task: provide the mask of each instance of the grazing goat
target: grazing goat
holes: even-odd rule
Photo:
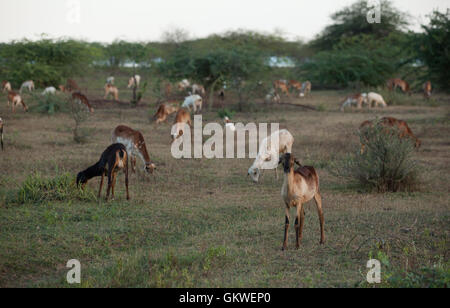
[[[389,79],[387,82],[387,87],[389,91],[395,90],[398,88],[399,88],[405,93],[409,93],[407,94],[411,95],[410,88],[409,84],[405,81],[399,78],[392,78],[394,79]]]
[[[81,90],[76,82],[72,79],[68,79],[65,86],[63,86],[63,92],[68,92],[81,91]]]
[[[56,88],[54,87],[47,87],[42,93],[43,96],[48,95],[55,95],[56,93]]]
[[[120,125],[112,132],[112,143],[120,143],[124,145],[129,153],[133,172],[137,171],[136,170],[136,157],[140,158],[144,164],[144,168],[145,172],[152,174],[156,167],[154,163],[152,162],[148,153],[144,138],[141,132],[134,130],[131,128],[126,126]]]
[[[301,92],[302,88],[303,88],[303,84],[296,80],[290,80],[288,84],[290,88],[292,88],[300,92]]]
[[[113,76],[111,76],[107,78],[106,83],[112,85],[114,85],[115,79]]]
[[[424,83],[423,87],[424,95],[425,98],[428,99],[431,97],[432,91],[432,85],[430,81],[426,81],[428,82]]]
[[[119,101],[119,92],[118,88],[110,84],[105,84],[104,88],[105,92],[104,99],[106,100],[110,94],[113,95],[115,101]]]
[[[31,92],[35,90],[35,85],[33,81],[31,80],[27,81],[26,81],[21,85],[20,90],[19,92],[22,93],[24,89],[26,89],[30,92]]]
[[[273,89],[272,88],[268,95],[266,95],[265,100],[266,103],[279,103],[281,102],[281,98],[279,94]]]
[[[93,114],[94,110],[86,96],[79,92],[74,92],[72,95],[72,99],[78,103],[80,104],[84,104],[88,109],[91,114],[92,112]]]
[[[11,104],[13,113],[15,113],[15,107],[21,104],[25,112],[28,112],[28,108],[23,99],[20,95],[13,91],[9,91],[8,94],[8,107],[11,102]]]
[[[190,126],[192,126],[191,116],[189,111],[188,110],[184,108],[180,108],[177,113],[176,118],[175,116],[174,126],[172,129],[171,135],[172,137],[172,141],[174,141],[184,135],[184,128],[186,124]]]
[[[260,175],[260,171],[264,163],[269,162],[273,160],[278,161],[280,154],[288,153],[292,153],[292,147],[294,142],[294,138],[291,133],[287,130],[281,130],[276,132],[262,141],[260,145],[259,152],[253,164],[248,171],[248,175],[252,178],[253,182],[258,183]],[[275,166],[275,171],[276,177],[278,180],[278,172]],[[278,136],[278,142],[271,143],[273,139],[275,142]]]
[[[387,104],[384,99],[380,94],[372,92],[369,92],[367,96],[367,102],[370,109],[373,105],[374,103],[375,107],[378,107],[380,104],[383,108],[387,107]]]
[[[361,109],[363,105],[363,103],[367,103],[367,93],[358,93],[347,97],[341,103],[342,105],[340,110],[343,112],[344,112],[346,107],[352,106],[354,105],[359,109]]]
[[[179,108],[177,105],[173,105],[165,103],[160,105],[156,113],[153,118],[156,122],[156,124],[158,124],[169,121],[168,120],[168,116],[169,116],[179,110]]]
[[[274,81],[273,86],[276,92],[278,93],[278,89],[279,90],[287,96],[289,97],[290,95],[288,86],[286,81],[282,80],[276,80],[278,81]]]
[[[127,200],[130,200],[128,185],[129,184],[128,175],[128,155],[125,146],[122,144],[117,143],[110,146],[103,152],[98,162],[94,165],[79,173],[76,180],[78,188],[80,185],[84,188],[90,179],[101,176],[100,189],[99,187],[98,197],[100,198],[105,175],[108,175],[108,187],[106,197],[107,202],[111,191],[112,191],[112,197],[114,200],[114,192],[117,174],[122,169],[124,169],[125,177],[126,194]]]
[[[182,105],[183,108],[188,108],[190,109],[192,107],[194,113],[201,112],[203,103],[203,100],[201,96],[196,94],[197,95],[191,95],[185,98],[185,100],[183,104]]]
[[[192,85],[192,94],[198,94],[202,96],[203,97],[205,97],[206,93],[204,86],[196,84]]]
[[[397,128],[398,132],[398,138],[411,138],[415,143],[415,148],[420,148],[422,142],[415,136],[410,128],[406,122],[392,117],[385,117],[378,121],[367,121],[363,122],[360,126],[360,131],[369,127],[373,127],[374,124],[383,126],[387,128]],[[362,144],[361,150],[361,154],[365,152],[365,144]]]
[[[140,75],[136,75],[132,77],[130,77],[128,84],[128,86],[126,87],[130,88],[135,87],[139,88],[140,83],[141,79],[141,76]]]
[[[6,92],[12,91],[11,83],[7,81],[2,81],[2,91],[8,93]]]
[[[287,250],[288,238],[288,234],[290,222],[290,210],[292,207],[296,207],[296,218],[295,222],[296,240],[296,248],[299,250],[303,235],[303,228],[305,217],[303,205],[314,198],[316,204],[319,217],[321,237],[320,244],[325,244],[324,225],[324,216],[322,206],[322,200],[319,188],[319,177],[314,167],[308,166],[302,166],[294,157],[291,153],[285,153],[278,162],[283,164],[285,177],[281,192],[282,198],[286,206],[286,211],[284,239],[282,250]],[[299,168],[295,169],[295,164],[299,165]]]
[[[1,117],[0,120],[0,140],[2,151],[4,150],[3,134],[4,124],[3,120],[2,119]]]

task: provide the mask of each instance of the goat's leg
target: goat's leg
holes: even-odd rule
[[[112,170],[108,170],[108,185],[106,197],[106,201],[108,201],[112,186]]]
[[[98,194],[98,198],[102,197],[101,196],[102,187],[103,187],[105,173],[102,173],[101,178],[101,180]]]
[[[286,207],[286,218],[285,225],[284,240],[282,249],[283,251],[287,250],[288,238],[288,229],[289,231],[290,220],[289,207]]]
[[[317,192],[315,196],[315,200],[318,212],[320,224],[321,237],[320,244],[324,244],[325,243],[324,226],[324,216],[322,206],[322,200],[321,196],[319,192]]]
[[[116,169],[113,173],[112,178],[112,200],[116,199],[115,198],[115,187],[117,175],[117,171]]]
[[[128,168],[128,160],[127,158],[125,169],[124,171],[125,175],[125,180],[126,192],[127,200],[130,200],[129,191],[129,185]]]
[[[297,214],[295,223],[296,237],[296,249],[298,249],[300,248],[300,244],[302,240],[303,234],[302,235],[304,221],[305,215],[303,207],[304,206],[300,203],[298,203],[297,206]]]

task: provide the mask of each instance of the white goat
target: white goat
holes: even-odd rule
[[[367,95],[367,103],[369,104],[369,108],[371,108],[373,103],[375,103],[375,107],[378,107],[380,104],[383,108],[387,107],[387,103],[386,103],[381,95],[377,93],[371,92]]]
[[[190,82],[186,79],[184,79],[180,82],[179,82],[177,86],[179,91],[185,91],[189,86],[190,88]]]
[[[196,110],[201,111],[202,109],[203,100],[202,97],[199,95],[191,95],[187,97],[186,97],[184,102],[182,105],[183,108],[188,108],[190,109],[192,107],[195,114],[198,111]]]
[[[35,85],[33,81],[31,80],[27,81],[26,81],[21,85],[20,89],[20,93],[22,93],[23,89],[27,89],[30,92],[34,91],[35,87]]]
[[[132,77],[129,79],[128,88],[130,88],[135,87],[133,86],[139,87],[141,79],[141,76],[139,75],[134,75],[136,76]],[[136,79],[136,83],[135,81]]]
[[[112,85],[114,85],[115,79],[113,76],[111,76],[107,78],[106,83]]]
[[[51,95],[55,95],[56,93],[56,88],[54,87],[48,87],[42,92],[42,96]]]
[[[252,166],[248,169],[248,174],[256,184],[259,182],[260,171],[265,163],[270,162],[275,162],[275,173],[278,180],[277,165],[279,158],[280,154],[292,153],[292,149],[294,141],[294,137],[292,135],[289,131],[284,129],[276,132],[270,136],[265,139],[261,142],[259,152]],[[272,140],[276,142],[272,143]],[[278,136],[278,143],[277,141]]]
[[[204,86],[196,84],[195,84],[193,85],[192,86],[192,94],[198,94],[204,96],[205,96],[206,92]]]

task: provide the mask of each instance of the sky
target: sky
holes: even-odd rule
[[[176,29],[182,29],[190,34],[190,38],[202,38],[214,33],[223,33],[230,30],[244,29],[262,32],[283,34],[287,39],[301,39],[305,41],[312,39],[331,22],[330,15],[338,10],[355,2],[356,0],[286,0],[278,1],[266,0],[107,0],[0,0],[0,42],[7,42],[24,38],[34,40],[39,39],[43,33],[50,38],[69,37],[88,41],[111,42],[117,39],[133,41],[157,41],[162,39],[162,33]],[[420,24],[428,22],[426,17],[434,8],[443,11],[450,7],[450,0],[393,0],[394,5],[402,11],[408,12],[413,18],[412,30],[420,30]]]

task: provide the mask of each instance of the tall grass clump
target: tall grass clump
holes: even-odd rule
[[[63,173],[52,178],[44,178],[40,173],[34,173],[36,174],[29,175],[27,179],[21,184],[17,192],[12,195],[8,203],[22,204],[33,203],[39,203],[51,201],[69,201],[73,200],[88,201],[96,200],[95,193],[87,189],[83,190],[79,189],[76,185],[74,176],[68,173]]]
[[[67,97],[60,95],[43,95],[40,93],[30,93],[31,97],[31,101],[35,103],[30,109],[34,112],[51,115],[58,113],[67,112],[70,110],[69,105],[69,100]]]
[[[356,154],[350,155],[335,165],[332,171],[333,174],[350,182],[368,191],[387,192],[410,191],[416,190],[419,184],[419,175],[417,162],[413,158],[415,149],[413,141],[408,138],[399,138],[398,130],[395,128],[388,128],[381,125],[377,122],[372,126],[361,129],[358,133],[361,142],[364,146],[358,149]]]

